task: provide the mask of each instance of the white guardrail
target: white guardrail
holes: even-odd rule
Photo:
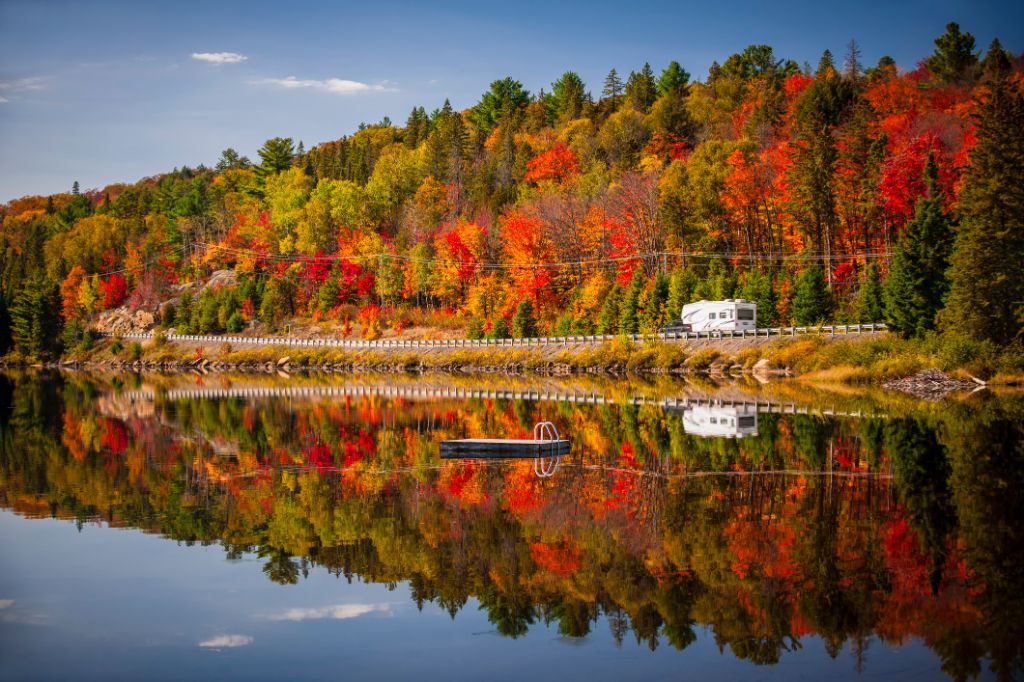
[[[275,346],[322,347],[357,349],[398,349],[564,346],[582,344],[597,345],[622,337],[634,342],[713,340],[765,337],[794,337],[800,335],[836,335],[873,333],[887,330],[884,323],[866,324],[766,328],[739,331],[665,332],[619,335],[591,335],[490,339],[446,339],[424,340],[402,339],[381,339],[371,340],[328,338],[266,337],[227,335],[191,335],[163,334],[166,340],[198,343],[235,344]],[[157,335],[152,332],[122,333],[100,332],[100,336],[127,339],[150,339]]]

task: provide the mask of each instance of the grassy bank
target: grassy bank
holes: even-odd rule
[[[581,373],[617,375],[632,374],[734,374],[748,372],[794,375],[810,382],[868,384],[909,376],[923,369],[937,367],[954,376],[979,378],[994,384],[1024,384],[1024,349],[1018,345],[1002,349],[965,339],[934,336],[919,340],[906,340],[887,334],[844,338],[820,336],[768,341],[763,339],[745,345],[671,342],[634,343],[622,337],[604,344],[571,346],[403,349],[348,349],[334,348],[205,346],[157,340],[138,343],[104,339],[91,348],[76,350],[65,359],[84,364],[139,365],[181,368],[201,366],[211,369],[315,368],[333,371],[441,371],[445,372],[566,374]]]

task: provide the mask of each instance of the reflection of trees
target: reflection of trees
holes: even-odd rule
[[[523,402],[392,402],[379,398],[288,405],[235,400],[162,403],[149,419],[100,416],[91,408],[89,382],[0,382],[0,397],[15,408],[0,412],[0,471],[9,503],[30,512],[85,520],[101,514],[116,524],[140,526],[186,542],[223,542],[229,560],[257,550],[271,581],[292,584],[311,566],[322,566],[336,575],[393,585],[406,580],[414,604],[435,603],[453,616],[475,597],[500,633],[519,637],[534,623],[556,621],[560,634],[583,638],[603,614],[617,643],[631,630],[638,644],[684,648],[694,641],[697,622],[711,629],[719,645],[754,663],[772,664],[816,630],[834,656],[847,641],[862,661],[872,632],[890,642],[915,634],[933,645],[948,673],[961,680],[977,672],[980,658],[989,654],[1005,678],[1019,665],[1021,631],[1003,606],[1020,609],[1020,508],[1006,492],[1021,487],[1020,416],[989,409],[983,425],[967,425],[963,414],[944,419],[847,422],[800,416],[762,415],[757,437],[732,440],[701,439],[685,433],[678,418],[653,406],[552,406]],[[540,480],[514,466],[436,464],[436,440],[449,435],[486,436],[520,432],[544,417],[591,436],[554,478]],[[889,466],[896,473],[897,505],[884,479],[857,475]],[[319,463],[309,461],[312,442]]]
[[[992,662],[990,666],[1000,680],[1019,679],[1024,673],[1024,566],[1024,445],[1024,402],[1017,400],[984,404],[980,407],[960,407],[944,427],[944,442],[950,450],[952,500],[957,510],[964,558],[973,586],[980,591],[974,605],[984,615],[980,622],[980,632],[970,633],[980,641],[980,647],[959,639],[943,643],[944,668],[952,675],[972,674],[978,648],[984,650]],[[958,658],[962,653],[973,658]]]
[[[270,549],[271,550],[259,552],[260,556],[265,557],[266,561],[263,566],[263,572],[273,582],[284,585],[298,583],[300,565],[289,555],[281,550]]]

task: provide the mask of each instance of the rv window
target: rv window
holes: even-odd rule
[[[742,308],[738,310],[738,319],[743,320],[754,320],[754,311],[751,309],[746,309]]]
[[[710,313],[709,314],[709,319],[716,319],[716,313],[712,312]]]
[[[750,428],[756,426],[756,418],[753,416],[740,416],[738,422],[738,426],[741,428]]]
[[[713,424],[717,424],[717,418],[715,417],[710,417],[709,419],[709,423]]]

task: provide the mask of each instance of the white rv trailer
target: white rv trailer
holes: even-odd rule
[[[757,324],[756,303],[742,299],[726,299],[721,301],[701,301],[684,305],[682,311],[680,328],[685,331],[699,332],[704,331],[739,331],[755,329]]]
[[[701,437],[720,438],[739,438],[758,435],[758,415],[753,405],[741,405],[734,406],[707,406],[699,405],[687,408],[683,412],[682,420],[685,433]]]

